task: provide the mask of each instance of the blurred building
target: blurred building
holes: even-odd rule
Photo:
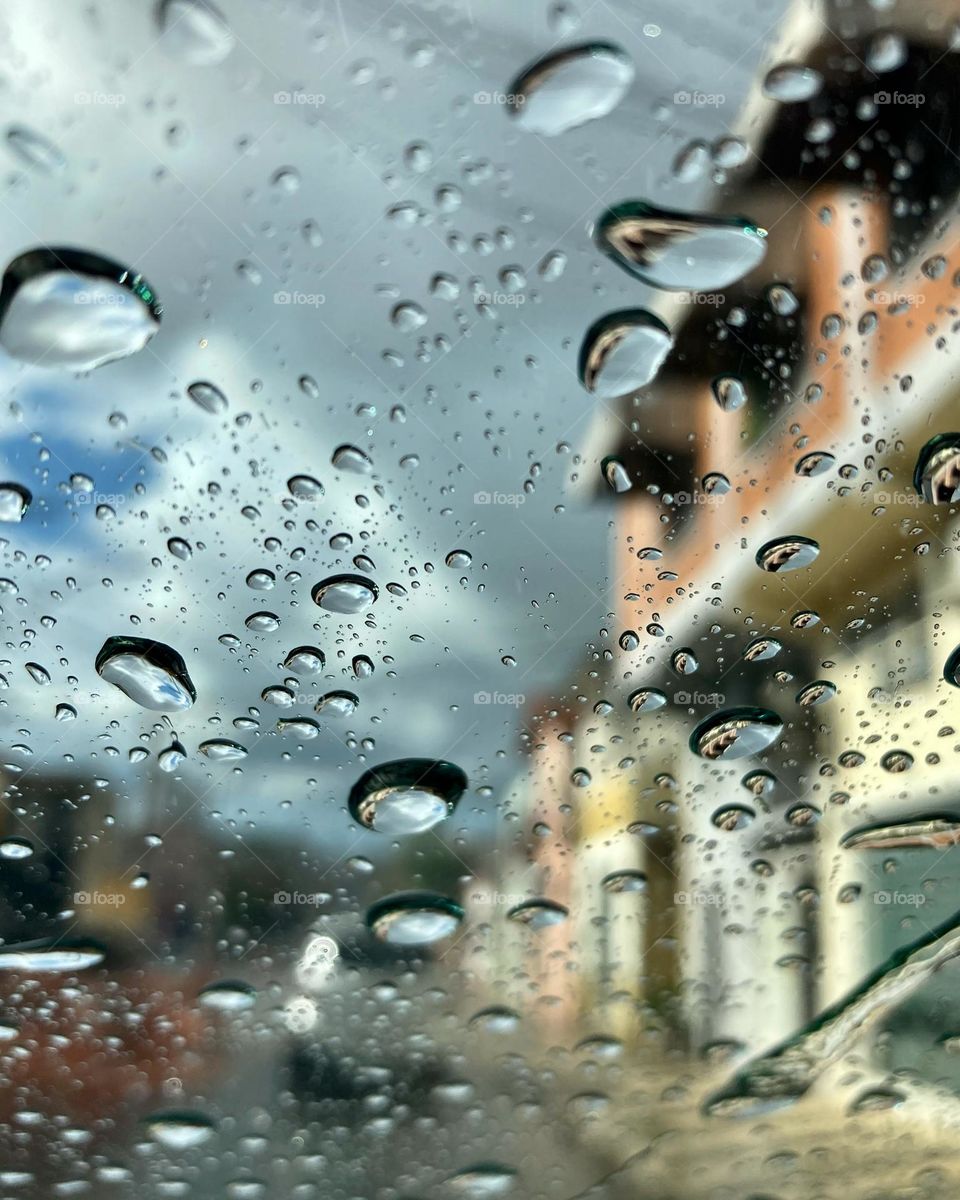
[[[840,836],[862,821],[949,806],[952,794],[942,747],[953,748],[953,692],[941,679],[943,661],[960,637],[936,616],[960,588],[955,510],[921,504],[910,483],[918,450],[932,434],[958,427],[950,411],[960,386],[949,337],[958,319],[960,128],[954,119],[960,87],[953,5],[926,3],[888,14],[867,6],[794,5],[766,65],[800,61],[820,71],[825,85],[810,101],[776,104],[757,85],[733,130],[750,146],[746,164],[718,183],[715,210],[743,214],[769,231],[767,257],[759,269],[720,295],[666,295],[654,302],[675,333],[675,348],[653,386],[598,410],[585,460],[598,464],[590,502],[613,513],[610,602],[615,618],[576,677],[528,714],[531,751],[525,818],[534,850],[514,867],[514,884],[569,907],[569,920],[534,934],[523,928],[498,973],[518,995],[541,1001],[549,1037],[590,1027],[700,1048],[729,1040],[754,1048],[773,1043],[852,985],[904,934],[873,894],[884,892],[882,858],[839,850]],[[697,721],[737,703],[768,706],[781,714],[788,728],[768,762],[704,763],[686,745]],[[767,540],[794,533],[816,540],[822,549],[814,566],[790,575],[767,574],[756,567],[755,553]],[[725,374],[742,380],[749,402],[735,413],[720,410],[712,382]],[[626,697],[641,686],[666,692],[667,707],[634,716]],[[820,678],[835,684],[838,696],[823,706],[797,703],[799,689]],[[613,494],[598,467],[612,456],[630,478],[631,490]],[[802,456],[821,451],[835,456],[827,473],[806,477],[796,471]],[[772,660],[744,661],[744,649],[759,636],[782,644]],[[719,828],[716,814],[740,806],[756,814],[742,829]],[[912,769],[891,773],[879,761],[893,747],[910,750]],[[669,661],[684,646],[700,661],[696,673],[680,677]],[[763,765],[777,777],[770,793],[741,781]],[[646,890],[633,891],[617,873],[642,871]],[[729,492],[705,490],[711,472],[727,477]]]

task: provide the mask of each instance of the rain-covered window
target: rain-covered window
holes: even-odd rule
[[[960,414],[960,2],[956,0],[525,0],[7,0],[0,10],[0,713],[0,1200],[941,1200],[960,1196]]]

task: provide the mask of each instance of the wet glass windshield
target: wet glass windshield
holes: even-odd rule
[[[0,14],[0,610],[0,1198],[205,1197],[233,1200],[954,1200],[960,1123],[960,800],[954,783],[960,714],[960,374],[956,365],[960,263],[960,8],[953,0],[733,0],[733,4],[439,0],[8,0]]]

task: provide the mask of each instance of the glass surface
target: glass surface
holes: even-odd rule
[[[0,1200],[132,1197],[285,1200],[954,1200],[960,1192],[960,790],[960,443],[957,293],[960,259],[960,2],[941,0],[743,0],[640,5],[628,0],[353,0],[8,0],[0,12],[0,373],[0,610]]]

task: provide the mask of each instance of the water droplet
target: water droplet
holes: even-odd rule
[[[734,832],[746,828],[755,820],[756,814],[753,809],[743,805],[734,805],[721,806],[711,816],[711,821],[714,826],[725,832]]]
[[[280,627],[280,620],[277,615],[265,610],[250,614],[244,621],[245,627],[252,632],[263,633],[276,632]]]
[[[881,768],[890,773],[902,773],[912,768],[914,761],[913,757],[907,750],[895,749],[887,752],[881,757],[880,764]]]
[[[509,920],[527,925],[531,929],[538,931],[563,923],[569,915],[568,909],[562,905],[544,898],[538,898],[525,901],[509,910],[506,915]]]
[[[29,490],[15,483],[7,482],[0,484],[0,522],[17,523],[23,519],[32,501],[32,495]]]
[[[393,894],[374,903],[367,911],[366,922],[368,927],[378,939],[392,945],[403,946],[429,945],[448,937],[456,931],[464,916],[463,909],[455,901],[435,893],[423,891],[413,891]]]
[[[0,858],[9,861],[17,861],[29,858],[34,854],[34,847],[27,839],[16,837],[8,837],[0,841]]]
[[[366,577],[345,574],[331,577],[315,585],[312,591],[312,598],[315,604],[327,611],[342,614],[356,614],[371,606],[378,598],[378,589],[375,583]]]
[[[196,381],[188,386],[187,395],[202,409],[210,414],[217,415],[226,412],[229,406],[229,401],[222,391],[212,383],[205,381]]]
[[[635,74],[634,64],[624,51],[611,43],[591,42],[571,46],[546,56],[528,65],[507,88],[509,111],[519,126],[527,132],[548,136],[555,136],[608,114],[619,104],[632,84]]]
[[[656,688],[641,688],[633,692],[628,698],[628,703],[632,712],[636,714],[646,714],[664,707],[667,703],[667,697],[665,693]]]
[[[155,1114],[145,1119],[144,1126],[149,1135],[166,1149],[182,1152],[203,1144],[213,1136],[216,1127],[211,1119],[197,1112],[179,1111],[171,1111]]]
[[[162,310],[153,291],[140,275],[108,259],[86,251],[40,247],[21,254],[6,267],[0,292],[0,346],[15,358],[32,364],[83,373],[141,350],[159,329]]]
[[[332,456],[332,465],[338,470],[360,475],[369,475],[373,469],[373,462],[362,450],[355,446],[344,444],[337,447]]]
[[[61,972],[79,971],[98,965],[104,960],[105,954],[103,947],[89,941],[65,939],[59,942],[43,941],[0,946],[0,969],[26,973]]]
[[[210,984],[203,988],[198,996],[198,1003],[204,1008],[230,1014],[235,1014],[250,1009],[254,1005],[256,998],[256,990],[252,985],[236,980],[221,980]]]
[[[596,394],[602,399],[612,399],[643,387],[653,380],[673,345],[672,335],[662,320],[644,309],[628,309],[610,313],[596,321],[586,333],[580,350],[578,367],[580,380],[587,391]]]
[[[300,676],[308,676],[320,672],[325,664],[325,657],[322,651],[314,647],[308,646],[300,646],[289,651],[284,662],[284,668]]]
[[[748,398],[743,382],[736,376],[719,376],[714,379],[711,385],[714,397],[721,410],[725,412],[732,412],[742,408],[746,403]]]
[[[287,482],[287,488],[291,496],[295,499],[302,502],[309,502],[319,500],[324,494],[324,488],[321,482],[310,475],[293,475]]]
[[[129,698],[142,707],[152,711],[175,712],[189,709],[196,699],[196,692],[183,659],[175,650],[161,642],[136,637],[116,636],[107,639],[97,656],[95,668],[101,678],[117,687]]]
[[[934,505],[956,503],[960,498],[960,433],[945,433],[934,436],[923,447],[918,456],[913,478],[914,489],[926,502]]]
[[[617,493],[623,493],[629,491],[632,487],[632,481],[626,468],[620,460],[609,455],[601,462],[601,471],[604,478],[612,490]]]
[[[472,557],[468,551],[458,549],[449,552],[445,558],[445,565],[453,569],[462,570],[469,568],[472,564]]]
[[[234,37],[222,14],[209,0],[162,0],[157,13],[161,34],[161,44],[169,55],[193,65],[206,66],[223,62],[234,46]]]
[[[11,125],[6,132],[6,139],[9,149],[27,166],[49,173],[61,172],[66,167],[66,160],[62,152],[50,141],[35,131],[23,125]]]
[[[699,663],[692,649],[684,647],[674,651],[671,657],[671,665],[677,674],[683,676],[695,673],[699,668]]]
[[[164,772],[170,774],[175,772],[187,758],[187,752],[184,746],[178,740],[174,739],[169,746],[165,747],[157,756],[158,767]]]
[[[845,849],[884,850],[907,848],[945,848],[960,844],[960,822],[953,816],[938,814],[925,814],[897,823],[882,821],[858,827],[841,838],[840,846]]]
[[[728,286],[758,266],[766,252],[765,232],[744,218],[694,214],[656,208],[641,201],[628,201],[605,211],[596,223],[594,238],[599,249],[630,274],[655,287],[670,290],[716,291]]]
[[[248,752],[243,746],[228,739],[214,738],[202,742],[198,747],[199,752],[212,761],[221,762],[232,762],[245,758]]]
[[[824,680],[817,680],[807,685],[796,694],[796,702],[801,705],[807,707],[825,704],[834,698],[837,693],[837,687],[832,682]]]
[[[799,64],[783,63],[772,68],[765,77],[763,83],[763,91],[769,97],[782,102],[791,103],[801,102],[810,99],[820,91],[823,85],[823,78],[816,70]]]
[[[430,829],[451,815],[467,785],[467,778],[460,769],[450,762],[411,758],[384,763],[366,772],[351,789],[348,804],[351,814],[357,822],[369,828],[394,836],[414,834]]]
[[[315,703],[315,711],[328,718],[343,718],[353,715],[359,705],[359,700],[357,696],[347,691],[333,691],[326,694]]]
[[[819,545],[811,539],[796,535],[774,539],[766,543],[757,551],[756,558],[757,565],[765,571],[773,573],[784,573],[805,568],[811,565],[819,555]]]
[[[772,746],[782,733],[783,725],[779,717],[772,710],[748,706],[742,706],[721,711],[710,716],[698,724],[690,737],[690,749],[702,758],[731,760],[758,754]]]
[[[827,451],[814,451],[803,455],[796,464],[795,471],[797,475],[810,478],[825,474],[834,468],[837,459]]]
[[[643,872],[633,869],[622,869],[608,874],[601,880],[601,885],[604,890],[611,893],[632,893],[645,892],[647,888],[647,877]]]

